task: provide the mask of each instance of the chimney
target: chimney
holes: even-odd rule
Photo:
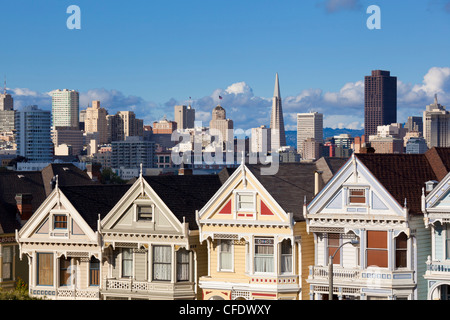
[[[322,183],[322,171],[317,171],[316,169],[315,174],[315,178],[314,191],[314,195],[317,195],[319,193],[323,186]]]
[[[15,198],[17,207],[17,211],[21,220],[24,221],[28,220],[31,216],[33,212],[32,207],[31,200],[32,202],[32,194],[16,194]]]

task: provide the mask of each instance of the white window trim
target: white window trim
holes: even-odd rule
[[[69,213],[65,210],[58,209],[54,209],[50,211],[49,218],[49,237],[52,238],[69,238],[70,231],[71,229],[71,225],[72,225]],[[65,215],[67,218],[67,227],[64,229],[58,229],[54,227],[55,221],[55,216],[59,216],[57,215]]]
[[[251,261],[252,259],[252,274],[261,276],[268,275],[276,275],[278,274],[279,256],[279,247],[278,243],[275,242],[275,238],[277,238],[273,235],[259,235],[253,237],[252,242]],[[272,239],[273,241],[273,271],[271,272],[261,272],[255,271],[256,266],[255,265],[255,260],[256,254],[255,252],[256,248],[256,244],[255,242],[257,238],[261,238]]]
[[[156,206],[155,206],[154,202],[153,202],[149,200],[135,200],[133,203],[133,207],[134,221],[138,223],[154,224],[155,214],[155,210]],[[152,220],[139,220],[138,213],[138,207],[141,206],[151,206],[152,208]]]
[[[234,241],[230,239],[218,239],[217,246],[217,272],[234,272]],[[222,241],[230,241],[231,261],[231,269],[222,269],[221,266],[221,245]]]
[[[233,190],[234,204],[234,217],[235,219],[239,218],[241,219],[242,217],[238,217],[238,213],[246,213],[251,214],[254,216],[252,217],[243,217],[245,219],[252,220],[256,220],[256,216],[257,208],[256,198],[257,192],[254,190]],[[238,196],[241,194],[253,195],[253,207],[250,209],[243,210],[239,210],[238,201]]]

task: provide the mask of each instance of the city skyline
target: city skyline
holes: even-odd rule
[[[211,116],[211,111],[220,101],[237,128],[247,129],[269,124],[274,77],[277,72],[280,77],[286,130],[295,130],[297,113],[316,111],[324,114],[324,127],[361,129],[364,121],[364,76],[377,69],[390,71],[398,77],[398,122],[406,122],[408,116],[419,116],[437,93],[442,104],[448,106],[450,99],[450,66],[446,53],[450,49],[448,41],[442,41],[450,29],[450,1],[427,1],[412,5],[405,1],[394,2],[380,1],[376,3],[381,9],[381,30],[369,30],[366,26],[368,1],[347,0],[317,1],[299,4],[288,1],[261,4],[251,1],[244,3],[229,2],[210,4],[201,0],[188,4],[174,0],[169,11],[169,4],[140,2],[135,6],[124,7],[113,1],[106,6],[98,2],[76,1],[81,9],[81,30],[68,30],[66,24],[68,2],[47,1],[38,5],[28,2],[4,4],[3,10],[9,13],[0,23],[4,29],[9,26],[5,39],[12,49],[0,53],[0,76],[6,76],[8,91],[13,96],[16,109],[35,104],[45,110],[51,109],[51,98],[48,93],[57,89],[71,89],[80,91],[80,109],[85,109],[90,102],[98,99],[111,115],[121,110],[131,110],[148,125],[166,116],[173,121],[173,106],[191,103],[196,110],[196,118],[207,125]],[[34,50],[26,51],[31,45]],[[273,38],[277,44],[271,45]]]

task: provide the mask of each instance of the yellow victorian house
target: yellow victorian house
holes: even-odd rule
[[[314,264],[314,238],[306,232],[306,224],[303,214],[304,203],[311,200],[315,194],[330,178],[344,160],[320,160],[316,162],[304,163],[280,163],[277,173],[269,175],[264,174],[262,165],[249,165],[241,164],[203,208],[197,212],[200,241],[207,244],[208,256],[207,275],[200,277],[199,283],[203,300],[230,299],[309,299],[309,287],[305,281],[308,276],[308,266]]]

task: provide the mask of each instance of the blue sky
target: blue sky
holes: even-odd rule
[[[275,76],[278,71],[288,129],[295,127],[295,113],[313,110],[323,112],[326,126],[361,128],[363,121],[362,80],[374,69],[390,70],[400,80],[398,121],[405,121],[408,115],[420,115],[437,91],[441,103],[450,106],[450,0],[409,1],[405,0],[366,1],[362,0],[281,0],[277,1],[253,0],[130,1],[100,0],[19,0],[3,2],[0,17],[3,44],[0,53],[0,77],[6,76],[8,91],[14,96],[17,107],[34,103],[45,109],[50,108],[48,92],[58,88],[79,89],[83,108],[93,99],[99,99],[111,114],[119,110],[132,109],[149,124],[165,115],[173,119],[173,104],[186,102],[191,96],[200,120],[207,122],[220,94],[224,97],[222,104],[238,127],[247,128],[268,123]],[[68,30],[66,8],[73,3],[81,8],[81,30]],[[368,5],[378,5],[381,10],[381,30],[369,30],[366,25]]]

